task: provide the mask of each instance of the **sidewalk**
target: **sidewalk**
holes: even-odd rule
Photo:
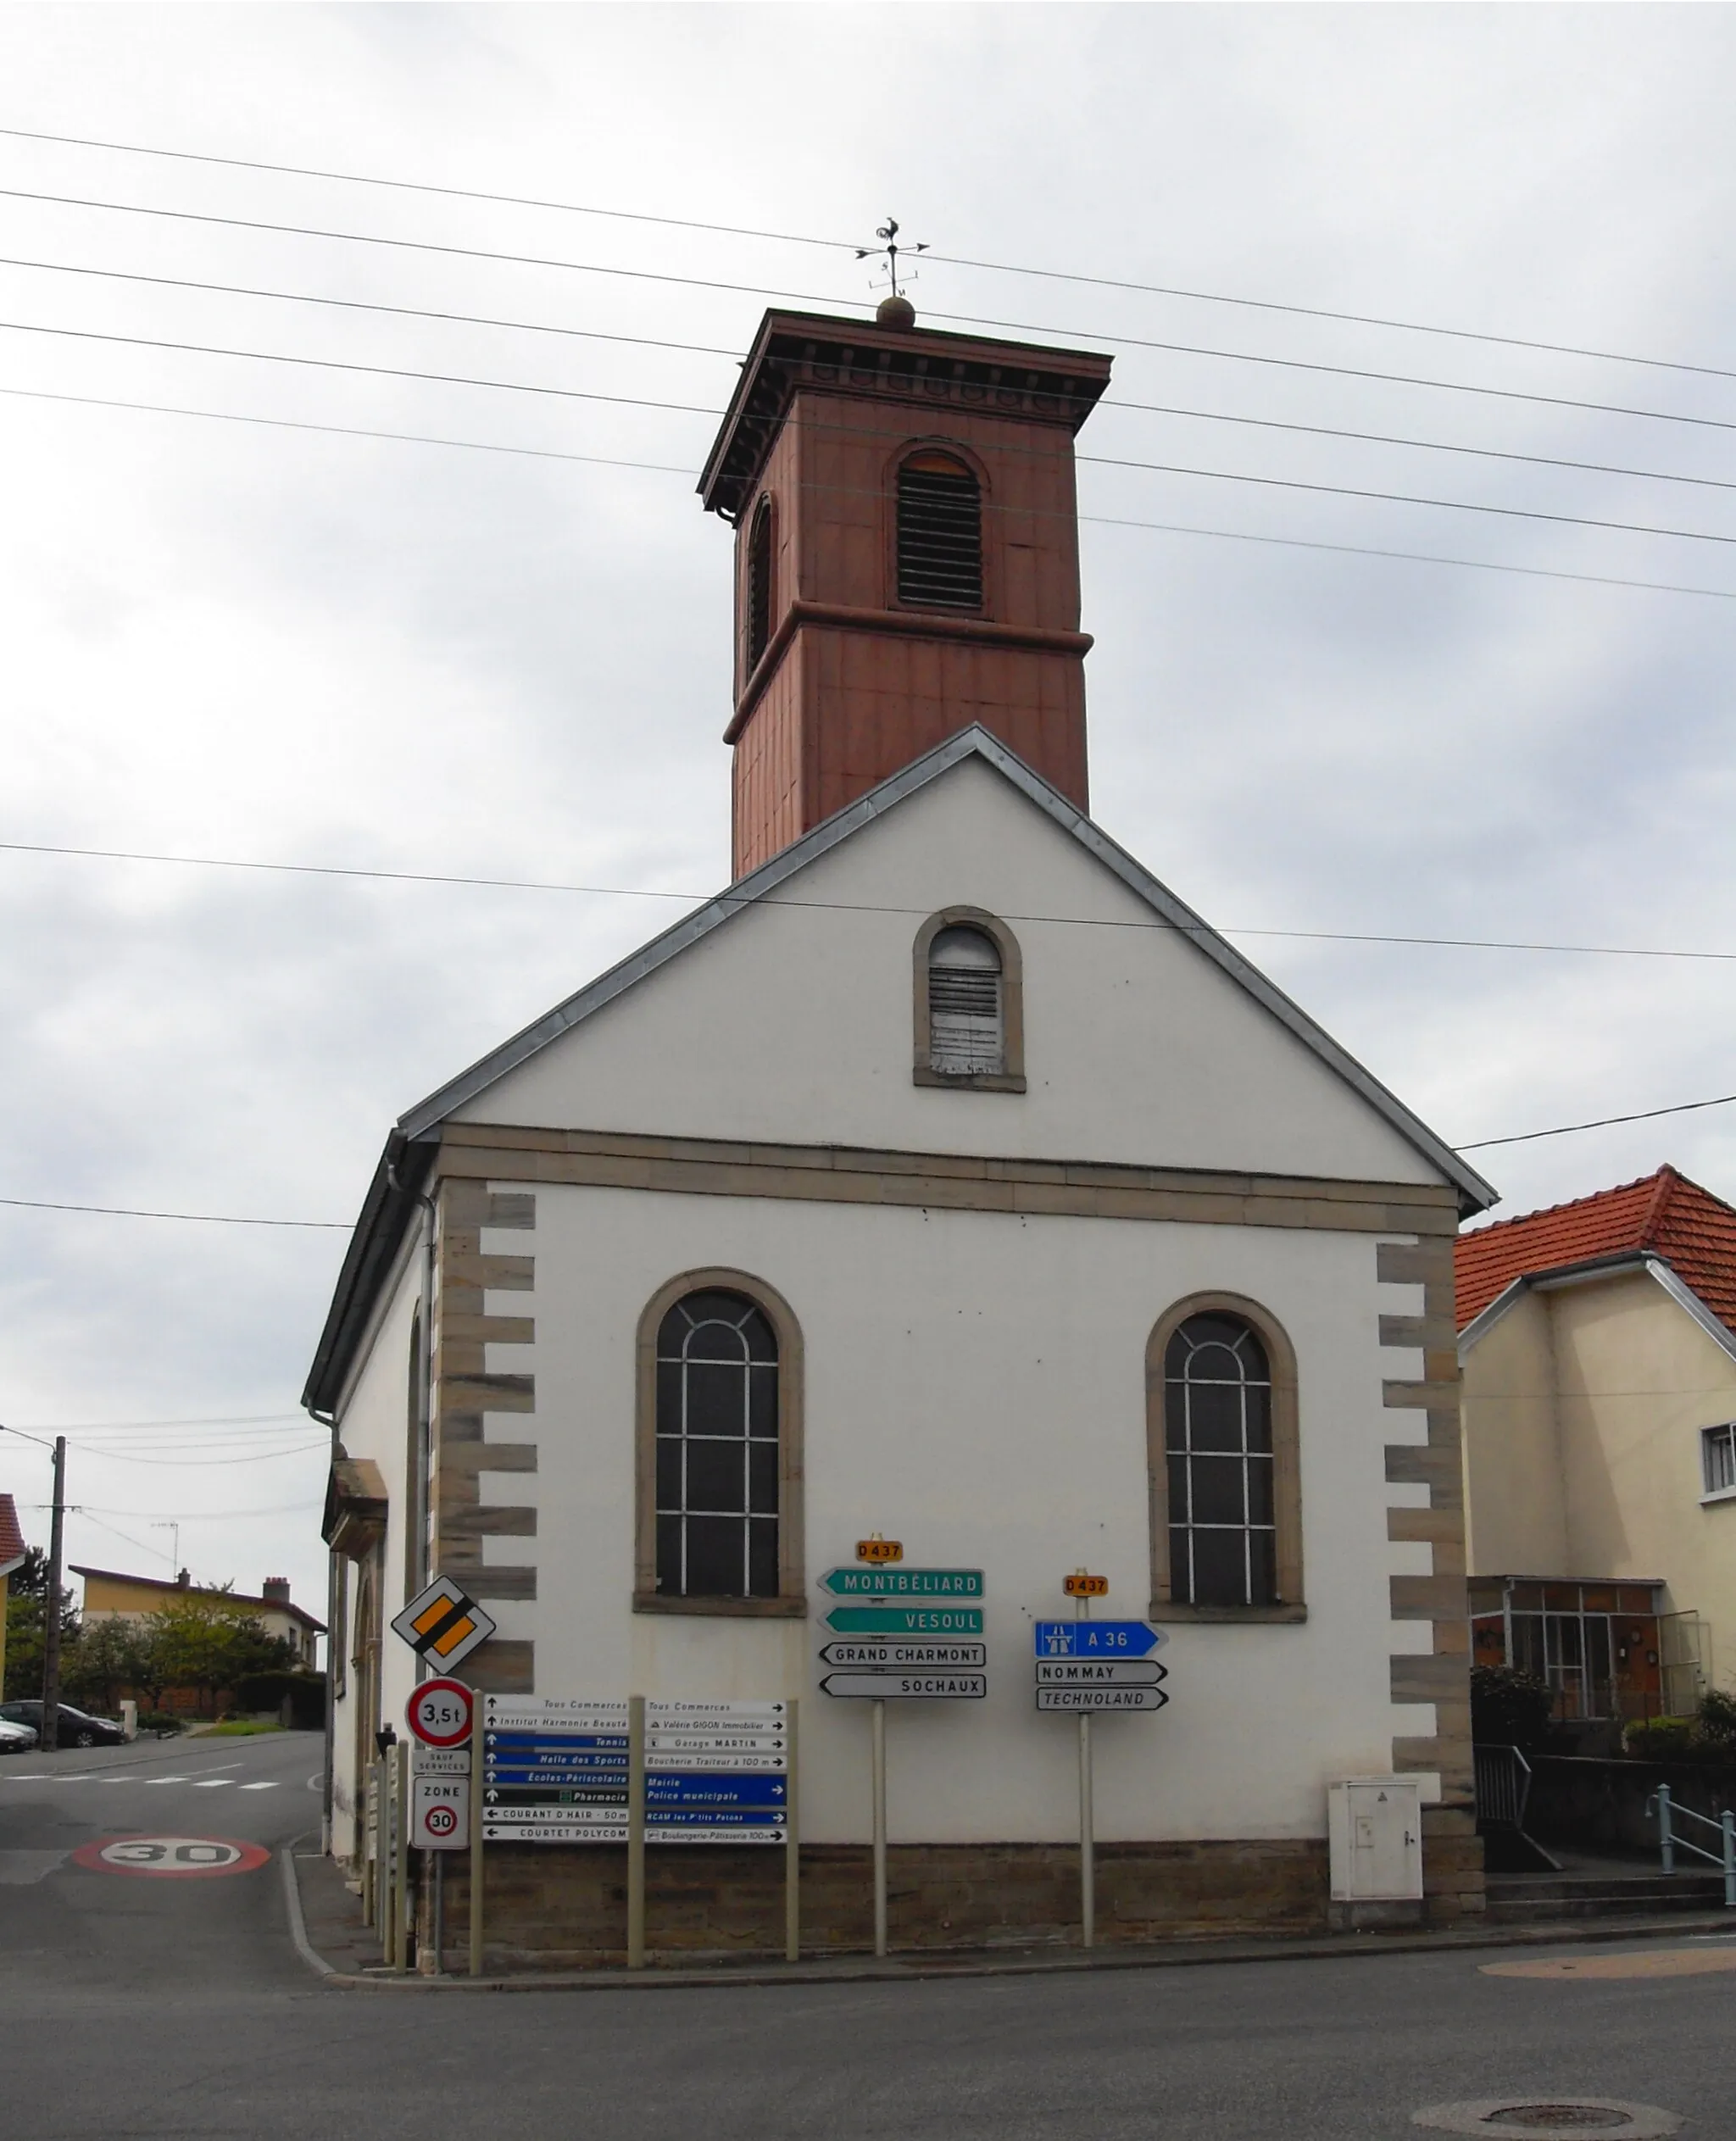
[[[1555,1945],[1583,1945],[1667,1935],[1726,1934],[1736,1938],[1736,1913],[1616,1916],[1570,1922],[1555,1921],[1429,1932],[1321,1935],[1303,1938],[1208,1938],[1082,1949],[1059,1948],[923,1950],[879,1958],[865,1955],[806,1959],[793,1965],[776,1958],[650,1960],[641,1972],[616,1968],[487,1977],[402,1975],[385,1970],[380,1944],[361,1923],[359,1899],[350,1893],[335,1861],[317,1855],[303,1839],[299,1850],[287,1847],[281,1853],[293,1938],[304,1960],[330,1987],[433,1993],[639,1990],[985,1977]],[[448,1963],[460,1960],[449,1945]]]

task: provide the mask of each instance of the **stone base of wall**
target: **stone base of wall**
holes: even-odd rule
[[[1472,1810],[1438,1806],[1422,1810],[1424,1880],[1423,1918],[1428,1925],[1449,1925],[1483,1916],[1486,1910],[1483,1840],[1477,1832],[1475,1815]]]
[[[1323,1838],[1099,1844],[1096,1854],[1096,1930],[1099,1943],[1136,1943],[1214,1935],[1313,1933],[1327,1926],[1327,1853]],[[1079,1936],[1079,1870],[1077,1848],[1062,1845],[893,1845],[888,1851],[889,1945],[901,1951],[1071,1944]],[[485,1866],[485,1967],[567,1969],[625,1963],[626,1848],[490,1845]],[[785,1854],[776,1848],[692,1846],[649,1849],[647,1867],[647,1946],[651,1957],[782,1955]],[[808,1955],[872,1951],[871,1854],[866,1846],[812,1845],[801,1849],[801,1942]],[[445,1877],[447,1961],[461,1963],[469,1924],[467,1860],[454,1854]]]

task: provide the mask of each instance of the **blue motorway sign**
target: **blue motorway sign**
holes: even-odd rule
[[[1130,1658],[1143,1656],[1166,1641],[1164,1632],[1143,1622],[1080,1620],[1064,1621],[1038,1621],[1034,1624],[1035,1652],[1038,1658]]]

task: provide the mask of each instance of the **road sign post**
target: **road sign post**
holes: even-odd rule
[[[635,1693],[628,1699],[627,1844],[627,1966],[630,1970],[643,1969],[645,1956],[645,1699]]]
[[[875,1956],[883,1958],[887,1951],[886,1700],[875,1699],[871,1710],[872,1858]]]
[[[786,1845],[785,1949],[787,1961],[798,1962],[800,1955],[798,1810],[798,1702],[793,1698],[788,1704],[787,1756],[786,1810]]]
[[[484,1831],[483,1827],[485,1732],[484,1704],[473,1704],[471,1738],[471,1768],[473,1786],[470,1813],[468,1864],[469,1874],[468,1966],[470,1977],[481,1977],[483,1969],[484,1882]]]
[[[1090,1713],[1082,1711],[1078,1718],[1081,1860],[1082,1945],[1088,1950],[1094,1944],[1094,1804]]]

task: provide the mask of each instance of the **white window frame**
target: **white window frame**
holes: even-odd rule
[[[1703,1491],[1700,1499],[1703,1504],[1736,1499],[1736,1422],[1722,1422],[1700,1429],[1700,1448]]]

